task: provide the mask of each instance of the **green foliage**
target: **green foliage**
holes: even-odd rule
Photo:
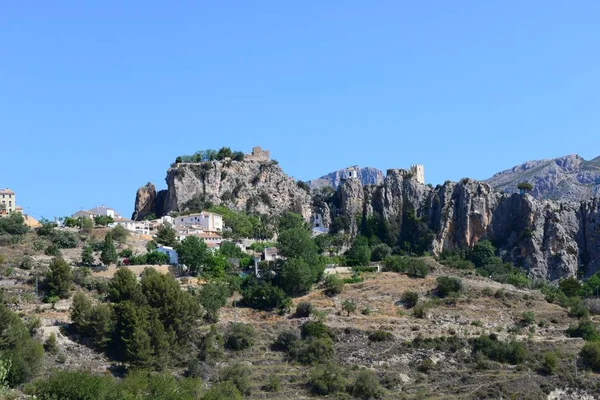
[[[233,238],[250,238],[269,239],[273,237],[273,232],[270,228],[266,226],[260,218],[255,216],[250,216],[242,212],[231,210],[223,206],[211,206],[207,210],[222,215],[224,224],[232,231],[228,234]]]
[[[4,379],[9,386],[16,386],[29,380],[39,372],[43,364],[44,350],[42,345],[38,342],[31,338],[29,330],[18,315],[7,308],[4,304],[0,303],[0,360],[10,360],[10,366]]]
[[[219,382],[212,386],[206,393],[202,398],[202,400],[242,400],[242,395],[233,382],[229,381],[225,381],[223,382]]]
[[[354,301],[347,299],[343,301],[342,306],[342,310],[346,312],[347,312],[347,316],[350,316],[350,314],[355,312],[357,307],[356,303]]]
[[[118,225],[111,230],[112,236],[114,240],[121,244],[125,243],[129,235],[129,231],[126,229],[121,225]]]
[[[313,307],[312,303],[308,302],[301,302],[297,305],[295,315],[300,318],[305,318],[310,316],[310,315],[313,311]]]
[[[571,297],[567,303],[569,307],[569,316],[577,318],[585,318],[589,316],[589,311],[586,306],[584,302],[581,298],[577,297]]]
[[[542,371],[547,375],[553,375],[555,371],[557,364],[557,358],[556,353],[552,352],[548,352],[544,354],[544,358],[542,364]]]
[[[284,261],[278,279],[279,286],[284,290],[287,295],[292,296],[298,296],[303,295],[309,292],[313,283],[316,279],[315,272],[307,262],[300,258],[289,258]]]
[[[345,390],[347,384],[346,371],[338,365],[331,363],[324,365],[318,365],[310,371],[308,383],[312,393],[323,396],[334,395]]]
[[[317,338],[313,337],[309,337],[308,339],[297,341],[287,353],[287,355],[290,360],[298,362],[305,365],[321,364],[329,362],[333,356],[334,350],[331,338],[327,337],[321,337]]]
[[[375,342],[377,342],[392,341],[394,338],[393,334],[387,331],[381,330],[377,330],[372,332],[371,332],[368,337],[370,341]]]
[[[116,262],[118,260],[118,256],[113,240],[111,231],[105,234],[105,238],[100,258],[105,265],[109,265]]]
[[[51,354],[56,355],[58,352],[58,346],[56,336],[54,332],[52,332],[49,336],[49,337],[46,341],[45,346],[44,346],[46,351]]]
[[[223,382],[232,382],[242,395],[247,396],[251,395],[251,384],[250,382],[251,368],[248,364],[237,363],[231,365],[224,368],[219,372],[218,381]]]
[[[284,292],[281,288],[274,286],[269,282],[260,280],[255,278],[251,278],[244,281],[241,290],[244,304],[252,308],[267,311],[282,307],[287,303],[288,299]]]
[[[572,326],[567,329],[567,335],[571,337],[580,337],[587,341],[595,341],[600,340],[600,333],[597,329],[596,325],[590,320],[586,318],[579,321],[577,325]]]
[[[423,219],[419,218],[413,210],[409,210],[403,214],[402,227],[398,243],[403,251],[419,256],[423,256],[429,249],[434,238],[434,233]]]
[[[113,223],[114,221],[113,217],[109,216],[101,215],[96,215],[98,216],[94,216],[94,221],[95,225],[107,227],[106,226],[109,224]]]
[[[356,397],[367,400],[368,399],[376,399],[382,396],[382,391],[379,380],[375,374],[375,373],[369,370],[363,369],[359,373],[351,387],[351,393]]]
[[[55,244],[51,244],[45,249],[44,254],[46,255],[56,257],[60,257],[61,255],[61,253],[59,247]]]
[[[488,240],[483,240],[476,243],[473,247],[470,257],[476,268],[482,268],[487,265],[492,264],[498,263],[498,258],[495,256],[496,250],[492,243]]]
[[[81,372],[74,372],[60,371],[53,374],[45,380],[38,382],[35,386],[34,392],[37,397],[42,400],[52,400],[56,399],[67,400],[89,400],[106,399],[114,383],[109,377],[104,377]]]
[[[334,296],[339,294],[343,292],[344,286],[344,281],[336,275],[328,275],[325,280],[324,283],[325,294],[329,296]]]
[[[391,256],[392,251],[391,247],[384,243],[376,245],[372,248],[371,257],[371,261],[382,261],[386,258],[390,256]]]
[[[175,230],[171,226],[171,225],[167,223],[163,223],[158,229],[155,239],[156,243],[167,246],[174,247],[178,244],[177,237]]]
[[[483,335],[473,340],[473,354],[481,353],[488,358],[492,360],[504,363],[519,364],[523,362],[527,354],[526,350],[522,343],[513,341],[509,342],[501,342],[494,333],[490,335]]]
[[[24,223],[24,219],[21,213],[11,213],[8,217],[4,217],[0,218],[0,234],[14,235],[19,236],[24,235],[29,229]]]
[[[327,338],[332,336],[332,335],[328,327],[323,322],[317,321],[306,321],[301,327],[301,335],[302,339],[313,338]]]
[[[533,185],[531,183],[527,182],[520,182],[517,186],[518,189],[525,191],[530,191],[533,189]]]
[[[67,262],[61,258],[53,258],[49,266],[49,271],[46,277],[46,284],[49,296],[57,296],[61,298],[67,298],[69,295],[69,291],[73,282],[73,278],[71,269]]]
[[[224,282],[211,281],[203,285],[199,288],[197,296],[200,303],[205,311],[204,319],[208,322],[213,323],[217,322],[219,317],[219,309],[226,305],[228,297],[232,295],[230,287]]]
[[[144,254],[138,255],[133,255],[127,258],[128,262],[128,265],[165,265],[169,263],[169,257],[167,254],[160,252],[156,250],[152,250]]]
[[[51,221],[44,218],[43,218],[39,221],[41,226],[37,228],[35,232],[39,236],[49,236],[53,234],[57,225],[54,221]]]
[[[526,326],[531,325],[535,323],[535,313],[531,311],[525,311],[527,312],[523,312],[521,316],[521,320],[522,324]]]
[[[600,372],[600,341],[595,341],[593,342],[587,342],[582,348],[579,355],[587,367],[591,368],[596,373]]]
[[[367,265],[371,259],[371,250],[369,247],[368,239],[363,236],[358,236],[349,250],[346,255],[346,261],[347,265],[352,266],[362,266]]]
[[[425,278],[429,273],[429,267],[423,260],[417,259],[413,259],[407,266],[406,273],[409,277],[414,278]]]
[[[119,268],[110,281],[107,294],[110,301],[117,303],[130,300],[139,303],[143,302],[141,290],[135,275],[132,271],[126,268]]]
[[[179,263],[187,266],[192,274],[197,274],[202,272],[202,267],[207,265],[210,255],[206,243],[202,240],[195,236],[188,236],[181,241],[176,247]]]
[[[224,341],[222,336],[215,327],[214,323],[210,328],[209,332],[205,335],[202,341],[200,348],[200,360],[207,362],[212,362],[220,358],[223,354]]]
[[[402,296],[401,300],[405,307],[408,308],[412,308],[416,306],[418,302],[419,296],[417,292],[411,291],[405,291]]]
[[[95,259],[94,261],[93,251],[91,247],[86,245],[83,249],[81,259],[81,265],[88,267],[92,267],[94,265]]]
[[[279,232],[281,232],[292,229],[306,229],[307,231],[308,227],[302,216],[302,215],[288,211],[285,211],[278,219],[277,225]]]
[[[249,325],[241,323],[235,323],[231,325],[231,326],[225,340],[225,347],[231,350],[238,351],[244,350],[252,347],[256,333],[253,327]]]
[[[281,381],[280,377],[277,375],[271,375],[269,378],[268,382],[265,386],[264,389],[269,392],[278,392],[280,391]]]
[[[273,342],[272,347],[273,350],[287,352],[300,340],[297,333],[295,331],[287,330],[279,333],[275,341]]]
[[[457,278],[445,276],[441,276],[436,279],[437,284],[436,291],[438,296],[443,298],[452,295],[456,294],[460,294],[463,290],[463,286],[461,280]]]
[[[466,259],[465,251],[456,251],[454,252],[444,252],[441,254],[439,259],[440,263],[446,266],[462,270],[471,270],[475,268],[474,263]]]
[[[568,277],[559,281],[559,287],[562,292],[568,297],[577,296],[581,294],[582,285],[576,278],[572,277]]]

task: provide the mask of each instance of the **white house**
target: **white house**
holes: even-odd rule
[[[321,214],[313,214],[312,219],[312,232],[315,236],[320,234],[327,233],[328,233],[328,229],[323,226],[323,219]]]
[[[98,206],[88,210],[81,210],[71,215],[74,218],[79,218],[81,217],[93,219],[96,216],[104,216],[111,217],[114,219],[119,218],[123,218],[115,210],[109,207],[103,206]]]
[[[114,227],[118,225],[123,226],[126,230],[140,234],[150,235],[150,223],[147,221],[134,221],[129,219],[123,218],[116,218],[113,223],[107,225],[110,227]]]
[[[274,247],[266,247],[263,252],[264,261],[274,261],[280,258],[279,256],[278,249]]]
[[[165,254],[169,257],[169,264],[174,265],[178,265],[178,255],[176,251],[171,247],[165,246],[161,246],[157,248],[158,253],[159,252]]]
[[[178,226],[182,226],[197,225],[202,226],[205,230],[212,231],[222,231],[223,227],[223,220],[221,215],[213,213],[207,212],[200,213],[196,213],[183,216],[180,216],[173,218],[173,225]]]

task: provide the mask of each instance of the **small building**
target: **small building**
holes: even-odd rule
[[[358,179],[358,172],[360,168],[357,166],[353,166],[345,169],[343,175],[343,179]]]
[[[81,210],[71,215],[72,218],[88,218],[92,219],[97,216],[103,216],[112,217],[113,219],[124,218],[113,209],[109,207],[103,206],[98,206],[88,210]]]
[[[10,214],[16,211],[17,206],[16,205],[16,196],[15,192],[8,188],[0,189],[0,216],[5,216]]]
[[[159,252],[165,254],[169,257],[169,264],[174,265],[178,265],[178,255],[176,251],[171,247],[167,246],[161,246],[157,248],[158,253]]]
[[[221,215],[209,212],[203,212],[201,213],[196,213],[183,216],[180,216],[173,218],[173,224],[176,226],[185,226],[198,225],[209,231],[222,231],[223,227],[223,220]]]
[[[124,218],[115,218],[113,223],[112,223],[107,226],[111,227],[115,227],[119,225],[124,227],[126,230],[140,234],[146,235],[150,235],[150,225],[149,221],[134,221],[130,219]]]
[[[264,261],[271,262],[269,261],[274,261],[280,258],[277,247],[266,247],[263,251],[263,257]]]
[[[321,214],[313,214],[312,219],[312,231],[313,235],[317,235],[321,234],[328,233],[329,230],[323,225],[323,218]]]

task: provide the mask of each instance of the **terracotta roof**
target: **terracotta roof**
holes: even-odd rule
[[[9,194],[13,195],[16,193],[8,188],[5,189],[0,189],[0,194]]]

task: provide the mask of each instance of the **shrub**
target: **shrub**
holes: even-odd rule
[[[223,381],[225,382],[220,382],[214,385],[206,392],[202,398],[202,400],[242,400],[242,395],[233,382],[229,381]]]
[[[569,316],[577,318],[584,318],[588,316],[589,312],[582,299],[578,297],[573,297],[568,300],[569,307]]]
[[[53,374],[45,380],[36,383],[34,387],[34,391],[38,399],[45,400],[61,399],[68,400],[88,400],[105,399],[110,391],[114,389],[114,383],[110,377],[94,375],[82,372],[68,371],[61,371]]]
[[[46,277],[46,284],[49,296],[57,296],[61,298],[67,298],[69,294],[69,291],[73,281],[72,272],[70,267],[62,258],[55,258],[50,262],[49,271]]]
[[[381,261],[385,259],[389,256],[391,255],[392,249],[386,244],[380,244],[373,247],[371,255],[371,260],[374,261]]]
[[[58,346],[56,336],[54,332],[52,332],[46,341],[45,346],[44,346],[46,351],[51,354],[55,355],[58,351]]]
[[[282,289],[271,284],[271,283],[254,279],[250,279],[245,281],[242,288],[243,303],[251,308],[269,311],[282,306],[286,303],[288,298]]]
[[[289,359],[306,365],[326,363],[332,358],[334,351],[332,340],[328,337],[312,338],[312,337],[305,340],[297,341],[287,353]]]
[[[595,372],[600,372],[600,341],[586,343],[582,348],[579,355],[585,364]]]
[[[56,257],[60,257],[61,255],[59,247],[55,244],[51,244],[45,249],[44,254],[46,255]]]
[[[298,335],[295,331],[287,330],[280,333],[275,340],[272,345],[273,350],[286,352],[290,350],[296,343],[299,339]]]
[[[297,306],[295,315],[301,318],[305,317],[309,317],[313,310],[313,305],[309,302],[300,302]]]
[[[251,385],[250,381],[251,369],[249,365],[240,363],[236,363],[226,367],[221,370],[217,379],[221,382],[229,381],[233,383],[242,395],[247,396],[251,395]]]
[[[581,292],[582,286],[580,282],[576,278],[572,277],[568,277],[559,281],[559,287],[562,292],[568,297],[578,296]]]
[[[462,292],[463,288],[462,281],[457,278],[445,276],[441,276],[436,279],[437,285],[436,290],[439,297],[446,297],[452,294],[458,294]]]
[[[308,384],[312,392],[315,394],[324,396],[337,394],[345,390],[347,382],[344,369],[334,364],[328,364],[326,365],[318,366],[311,370],[309,376]]]
[[[265,390],[269,392],[280,392],[281,380],[278,375],[271,375],[269,378],[267,385],[265,386]]]
[[[222,335],[218,332],[215,325],[211,325],[209,332],[205,335],[200,346],[200,353],[199,355],[201,360],[211,362],[221,358],[223,351],[223,339]]]
[[[256,335],[255,331],[253,327],[249,325],[241,323],[234,323],[231,327],[225,341],[225,346],[229,349],[236,351],[240,351],[252,347],[255,335]]]
[[[346,312],[347,312],[347,316],[350,316],[350,314],[355,312],[357,307],[356,303],[354,301],[347,299],[342,303],[342,310]]]
[[[306,321],[301,327],[301,336],[303,339],[312,338],[316,338],[331,337],[332,335],[328,327],[323,322],[317,321]]]
[[[584,319],[579,322],[578,325],[569,327],[567,330],[567,335],[571,337],[580,337],[587,341],[593,341],[600,340],[600,333],[596,328],[593,322],[588,319]]]
[[[118,242],[118,243],[123,244],[125,243],[129,235],[129,231],[119,224],[118,226],[117,226],[111,230],[113,239]]]
[[[523,325],[528,326],[535,323],[535,316],[534,312],[530,311],[525,311],[527,312],[523,312],[521,316],[521,321]]]
[[[553,352],[548,352],[544,354],[544,359],[542,363],[542,371],[547,375],[552,375],[554,372],[556,368],[557,362],[557,357],[555,353]]]
[[[413,315],[414,317],[422,319],[427,318],[428,311],[429,307],[429,303],[419,302],[413,309]]]
[[[370,341],[375,342],[379,342],[390,341],[394,339],[394,338],[393,334],[387,331],[381,330],[377,330],[371,333],[370,333],[368,337]]]
[[[363,369],[359,373],[354,383],[352,384],[351,391],[354,396],[363,399],[368,399],[377,398],[381,397],[382,393],[379,380],[373,371]]]
[[[412,259],[408,265],[406,269],[406,273],[409,277],[416,278],[425,278],[429,273],[429,266],[422,260],[416,259]]]
[[[74,248],[78,246],[79,240],[78,236],[75,233],[67,231],[54,231],[51,236],[52,243],[56,245],[57,247],[62,248]]]
[[[490,335],[483,335],[473,340],[473,350],[474,354],[480,352],[490,359],[496,361],[504,363],[519,364],[524,361],[526,354],[526,350],[522,343],[513,341],[508,343],[499,341],[494,333]]]
[[[419,296],[417,292],[411,291],[405,291],[402,296],[401,300],[405,307],[408,308],[412,308],[416,306],[418,302]]]
[[[344,286],[344,282],[336,275],[328,275],[325,280],[324,285],[325,290],[325,294],[329,296],[334,296],[342,293]]]

